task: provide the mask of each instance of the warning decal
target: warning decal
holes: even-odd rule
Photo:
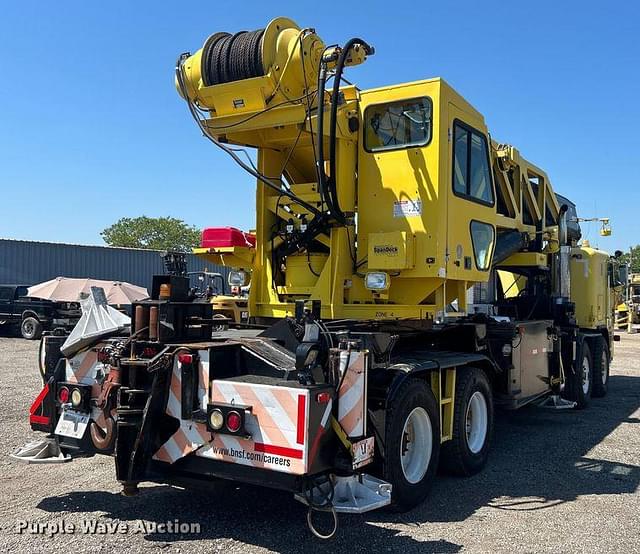
[[[393,211],[394,217],[405,217],[420,216],[422,213],[422,202],[419,200],[403,200],[394,202]]]

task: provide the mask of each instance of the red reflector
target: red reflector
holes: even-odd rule
[[[187,354],[183,353],[178,355],[178,359],[179,363],[184,365],[187,364],[191,364],[193,361],[193,355],[191,354]]]
[[[33,424],[48,425],[50,424],[50,418],[47,416],[38,414],[35,412],[43,411],[43,402],[49,392],[49,387],[47,383],[31,406],[29,412],[29,422]]]
[[[227,426],[228,430],[232,432],[236,432],[240,430],[241,425],[242,421],[240,414],[234,411],[230,411],[227,416]]]
[[[34,401],[30,408],[29,414],[32,415],[41,407],[42,403],[49,392],[49,387],[47,383]]]
[[[69,398],[70,394],[68,388],[63,386],[59,389],[58,394],[58,399],[60,403],[65,404],[69,402]]]
[[[317,402],[322,404],[327,403],[331,400],[331,395],[327,392],[317,393],[316,400]]]

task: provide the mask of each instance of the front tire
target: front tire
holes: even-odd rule
[[[384,447],[383,478],[393,485],[391,509],[397,511],[407,511],[422,502],[426,497],[433,483],[437,469],[440,449],[440,434],[438,410],[434,395],[423,379],[409,378],[401,385],[390,404],[386,420],[386,439]]]
[[[490,383],[485,372],[477,368],[468,367],[457,370],[452,439],[442,444],[442,449],[440,466],[444,472],[460,476],[470,476],[480,471],[487,463],[494,426],[493,401]]]
[[[592,378],[593,382],[592,397],[603,397],[607,394],[610,365],[610,355],[605,341],[603,337],[596,339],[593,351],[593,373]]]
[[[28,340],[35,340],[40,338],[42,334],[42,325],[38,319],[32,316],[24,318],[21,323],[20,329],[22,337]]]

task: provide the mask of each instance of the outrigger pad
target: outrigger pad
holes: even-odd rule
[[[330,503],[337,513],[347,513],[360,514],[386,506],[391,504],[392,484],[367,474],[362,473],[349,476],[331,476],[332,484],[325,482],[318,486],[318,496],[322,498],[331,498],[330,487],[334,486],[333,498]],[[303,494],[297,494],[293,497],[304,504],[309,505],[307,497]],[[314,493],[312,489],[311,494],[313,499]]]
[[[562,398],[558,395],[551,395],[544,400],[540,405],[540,407],[550,409],[560,410],[565,409],[574,409],[578,404],[574,401],[567,400]]]
[[[16,460],[27,463],[62,463],[71,461],[71,456],[65,454],[61,451],[56,438],[44,438],[46,439],[31,442],[20,448],[9,456]]]
[[[121,330],[130,325],[131,319],[108,305],[104,291],[101,287],[91,287],[91,293],[86,297],[80,299],[82,311],[82,316],[60,349],[63,354],[68,357],[85,347],[114,332]]]

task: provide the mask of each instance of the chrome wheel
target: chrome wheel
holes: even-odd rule
[[[601,380],[603,385],[607,384],[609,372],[609,362],[607,353],[603,350],[602,354],[601,371]]]
[[[488,428],[488,411],[486,399],[480,391],[476,391],[471,397],[467,406],[465,421],[466,438],[469,449],[474,455],[482,450],[486,440]]]
[[[433,449],[432,426],[429,416],[425,409],[421,407],[416,407],[409,414],[404,424],[400,449],[400,454],[402,469],[405,478],[409,483],[415,484],[421,481],[425,475],[429,466]]]

